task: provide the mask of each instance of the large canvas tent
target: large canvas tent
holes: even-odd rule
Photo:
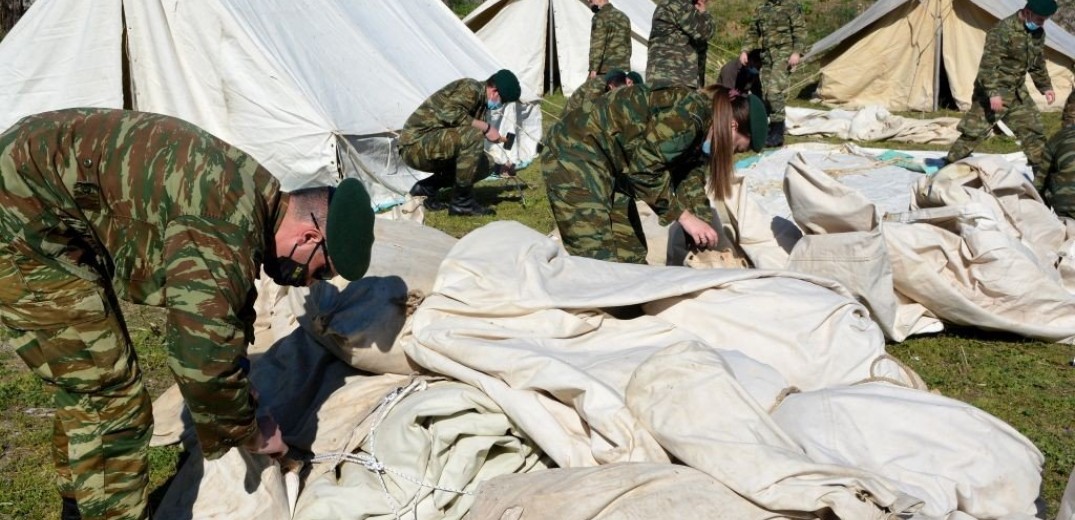
[[[548,92],[560,86],[568,96],[586,79],[588,71],[589,36],[592,14],[585,0],[491,0],[483,3],[463,21],[485,43],[492,53],[519,75],[520,81],[536,92]],[[628,16],[632,25],[632,69],[645,72],[648,40],[655,4],[650,0],[615,0],[612,4]]]
[[[812,46],[807,58],[820,57],[821,73],[818,95],[826,104],[856,108],[872,105],[881,105],[891,110],[932,110],[950,104],[961,110],[969,109],[975,79],[987,31],[1001,19],[1025,6],[1024,0],[879,0],[858,17]],[[1072,89],[1073,77],[1071,68],[1075,60],[1075,38],[1050,20],[1046,25],[1046,61],[1058,101],[1048,108],[1057,109]],[[1028,88],[1040,107],[1047,108],[1044,98],[1028,79]]]
[[[244,149],[276,175],[286,189],[336,182],[341,175],[361,178],[370,190],[375,205],[384,206],[400,201],[417,174],[399,165],[393,138],[411,112],[430,94],[450,81],[464,77],[483,79],[503,66],[441,1],[357,2],[339,0],[38,0],[0,46],[0,128],[6,128],[28,114],[78,106],[122,108],[167,114],[183,118]],[[519,114],[508,108],[505,119],[533,115],[540,136],[540,110],[518,102]],[[513,153],[534,152],[524,138]],[[524,100],[534,97],[524,88]]]

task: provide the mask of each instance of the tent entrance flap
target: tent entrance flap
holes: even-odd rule
[[[547,26],[545,44],[546,57],[543,92],[552,92],[557,88],[561,88],[561,81],[559,69],[559,59],[557,51],[556,36],[556,25],[554,3],[548,2]]]

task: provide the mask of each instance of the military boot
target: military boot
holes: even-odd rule
[[[456,216],[483,216],[495,214],[495,210],[480,205],[474,198],[472,188],[462,188],[457,186],[453,191],[452,199],[448,209],[449,215]]]
[[[765,144],[766,147],[782,147],[784,143],[785,122],[783,121],[769,123],[768,132]]]
[[[82,518],[75,499],[70,497],[62,497],[62,506],[60,520],[82,520]]]
[[[436,196],[439,190],[442,186],[442,181],[439,179],[437,174],[416,182],[409,191],[410,195],[416,197],[424,197],[423,206],[432,211],[439,211],[447,208],[447,204],[441,201],[436,201]]]

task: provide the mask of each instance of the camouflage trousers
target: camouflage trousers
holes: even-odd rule
[[[1062,126],[1065,127],[1075,124],[1075,90],[1074,88],[1068,97],[1063,108],[1062,115]]]
[[[760,70],[760,80],[763,99],[766,105],[771,123],[784,122],[786,115],[786,97],[790,84],[791,72],[788,68],[788,60],[791,56],[791,52],[784,52],[768,51],[763,53],[763,65]]]
[[[147,452],[153,425],[150,397],[144,387],[134,351],[115,296],[105,277],[93,276],[94,269],[66,263],[66,259],[45,257],[31,250],[14,229],[24,217],[6,210],[5,192],[0,192],[0,289],[0,322],[11,331],[16,352],[52,393],[55,407],[53,453],[60,495],[76,500],[83,519],[138,519],[146,517],[148,474]]]
[[[622,189],[617,189],[617,180],[602,164],[546,156],[542,162],[543,174],[552,211],[565,249],[572,255],[629,263],[646,263],[647,249],[634,199]],[[655,181],[642,176],[636,179],[620,175],[619,182],[622,186],[636,180],[643,189]]]
[[[947,162],[954,162],[969,156],[980,142],[989,136],[996,122],[1002,120],[1006,123],[1020,142],[1029,164],[1035,173],[1041,169],[1046,141],[1044,135],[1044,127],[1040,112],[1028,93],[1024,92],[1013,99],[1005,99],[1005,108],[998,112],[993,112],[989,106],[989,98],[975,91],[970,109],[963,117],[957,127],[961,134],[948,151]]]
[[[418,141],[404,146],[400,148],[400,157],[406,165],[417,170],[431,172],[439,176],[450,176],[455,187],[464,191],[470,190],[474,183],[486,175],[490,171],[489,160],[484,149],[485,138],[481,131],[469,126],[432,130],[421,136]]]

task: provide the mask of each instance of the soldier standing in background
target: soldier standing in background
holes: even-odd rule
[[[52,450],[65,519],[142,519],[147,515],[148,448],[153,426],[151,406],[118,300],[168,309],[165,337],[172,371],[189,409],[204,456],[213,460],[234,447],[261,454],[283,455],[287,450],[276,422],[259,410],[245,370],[246,345],[252,341],[256,279],[262,267],[280,285],[304,286],[338,273],[351,281],[362,277],[368,266],[373,237],[373,214],[368,196],[357,179],[344,180],[338,188],[316,188],[284,194],[272,175],[242,151],[181,120],[162,115],[106,109],[72,109],[27,116],[0,136],[0,322],[12,332],[15,351],[52,392],[56,410]]]
[[[435,174],[416,183],[409,192],[412,196],[426,196],[425,206],[432,210],[444,209],[444,205],[433,200],[441,188],[452,186],[452,195],[448,210],[450,215],[492,215],[495,211],[478,204],[473,195],[473,184],[490,171],[489,162],[484,147],[484,141],[497,142],[502,140],[498,130],[485,120],[487,111],[499,109],[504,103],[517,101],[521,93],[519,82],[511,71],[502,68],[484,82],[468,78],[453,81],[431,95],[407,119],[399,140],[399,152],[402,160],[409,167]]]
[[[786,96],[790,85],[790,74],[799,63],[806,46],[806,34],[804,18],[801,5],[791,0],[767,0],[756,8],[753,28],[756,39],[756,47],[761,50],[762,72],[760,78],[763,95],[769,114],[769,134],[766,141],[766,146],[773,147],[783,146],[785,127]],[[739,58],[741,65],[749,64],[749,48],[744,48]]]
[[[590,37],[589,58],[589,78],[594,79],[604,75],[613,70],[629,71],[632,51],[631,44],[631,24],[629,18],[621,11],[617,9],[607,0],[590,0],[589,5],[594,14],[592,18]]]
[[[1063,128],[1047,142],[1043,155],[1042,169],[1035,171],[1034,185],[1046,204],[1051,207],[1058,216],[1075,219],[1075,126],[1068,125]]]
[[[650,83],[660,80],[693,87],[705,86],[705,66],[709,40],[713,36],[715,25],[711,15],[706,11],[707,0],[660,0],[654,11],[649,41],[646,77]]]
[[[1054,102],[1055,96],[1045,64],[1044,53],[1045,32],[1042,25],[1058,9],[1054,0],[1029,0],[1024,8],[997,23],[987,34],[982,56],[973,91],[971,108],[963,117],[958,126],[961,135],[949,150],[946,160],[951,163],[969,156],[980,141],[988,136],[997,121],[1004,120],[1020,141],[1028,162],[1037,177],[1042,164],[1045,144],[1044,127],[1040,113],[1026,87],[1025,76],[1029,73],[1035,85],[1050,105]]]

